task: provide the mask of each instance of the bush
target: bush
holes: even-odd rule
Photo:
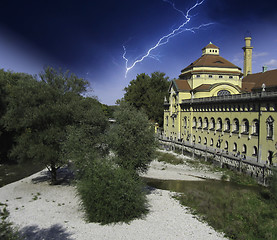
[[[101,224],[105,224],[117,222],[128,222],[147,213],[147,207],[146,194],[143,190],[143,184],[138,179],[136,174],[121,167],[116,166],[107,160],[96,160],[89,166],[85,175],[79,182],[77,186],[79,194],[82,200],[82,205],[85,210],[88,222],[100,222]]]
[[[0,206],[4,206],[3,209],[0,209],[0,239],[3,240],[16,240],[20,239],[19,234],[17,230],[13,228],[11,223],[7,221],[7,219],[9,215],[9,213],[6,207],[6,204],[4,204],[0,203]]]

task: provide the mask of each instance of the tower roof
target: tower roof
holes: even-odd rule
[[[213,42],[210,42],[209,44],[205,46],[202,50],[203,50],[207,48],[219,49],[220,48],[215,45],[211,43]]]

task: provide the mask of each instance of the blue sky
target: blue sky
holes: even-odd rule
[[[220,55],[238,66],[243,68],[243,55],[244,37],[250,34],[252,38],[253,54],[253,72],[260,72],[263,65],[267,65],[269,69],[277,69],[277,3],[273,0],[265,0],[261,2],[234,0],[207,0],[190,12],[190,21],[185,27],[189,28],[196,27],[202,24],[212,23],[211,25],[201,28],[193,33],[189,31],[185,31],[170,39],[168,43],[157,48],[150,53],[156,58],[147,58],[133,67],[125,78],[125,61],[122,57],[124,44],[129,66],[137,59],[143,56],[149,49],[155,45],[162,36],[166,35],[186,21],[185,17],[167,1],[161,0],[142,0],[138,1],[122,0],[91,1],[79,0],[18,1],[14,0],[1,3],[0,28],[0,68],[21,72],[36,74],[42,71],[43,67],[49,65],[70,70],[79,76],[88,80],[95,96],[103,103],[111,105],[125,94],[123,90],[136,75],[142,73],[150,74],[155,71],[165,72],[170,79],[178,77],[182,69],[201,56],[201,49],[211,41],[220,48]],[[176,8],[185,12],[197,2],[192,0],[177,0],[173,2]]]

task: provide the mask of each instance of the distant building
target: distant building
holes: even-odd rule
[[[251,38],[246,36],[244,51],[244,71],[219,55],[219,48],[211,43],[202,49],[202,56],[181,71],[179,79],[172,81],[169,90],[170,94],[169,99],[165,99],[164,108],[164,138],[176,141],[202,145],[217,152],[239,156],[246,160],[261,163],[272,165],[277,165],[275,154],[277,145],[277,134],[275,129],[277,117],[277,70],[267,71],[266,67],[263,67],[263,72],[252,74],[252,53]]]

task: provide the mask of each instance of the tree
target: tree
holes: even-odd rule
[[[116,110],[114,115],[116,120],[116,122],[110,129],[108,137],[109,137],[109,145],[115,154],[115,162],[120,166],[124,168],[132,171],[141,172],[145,172],[148,168],[149,164],[152,160],[155,149],[155,143],[154,130],[149,121],[146,114],[134,108],[134,107],[127,103],[122,102],[118,109]]]
[[[80,120],[76,115],[79,106],[78,102],[82,101],[80,94],[86,87],[88,82],[68,72],[63,73],[61,70],[57,71],[55,69],[48,67],[40,74],[41,82],[33,78],[27,79],[19,79],[16,84],[12,85],[8,88],[8,108],[3,118],[4,122],[5,128],[10,131],[14,130],[16,133],[15,144],[11,151],[11,157],[15,158],[20,161],[32,160],[41,162],[47,167],[51,174],[51,181],[53,185],[57,182],[57,171],[65,162],[62,156],[61,146],[66,137],[66,130],[67,126],[74,125],[76,121]]]
[[[164,99],[168,94],[168,90],[170,83],[168,80],[170,78],[165,77],[165,73],[158,72],[154,72],[150,76],[144,73],[137,75],[136,79],[131,81],[129,85],[125,89],[124,101],[125,101],[134,106],[138,109],[144,109],[144,110],[150,119],[156,122],[161,126],[163,125],[163,107]]]

